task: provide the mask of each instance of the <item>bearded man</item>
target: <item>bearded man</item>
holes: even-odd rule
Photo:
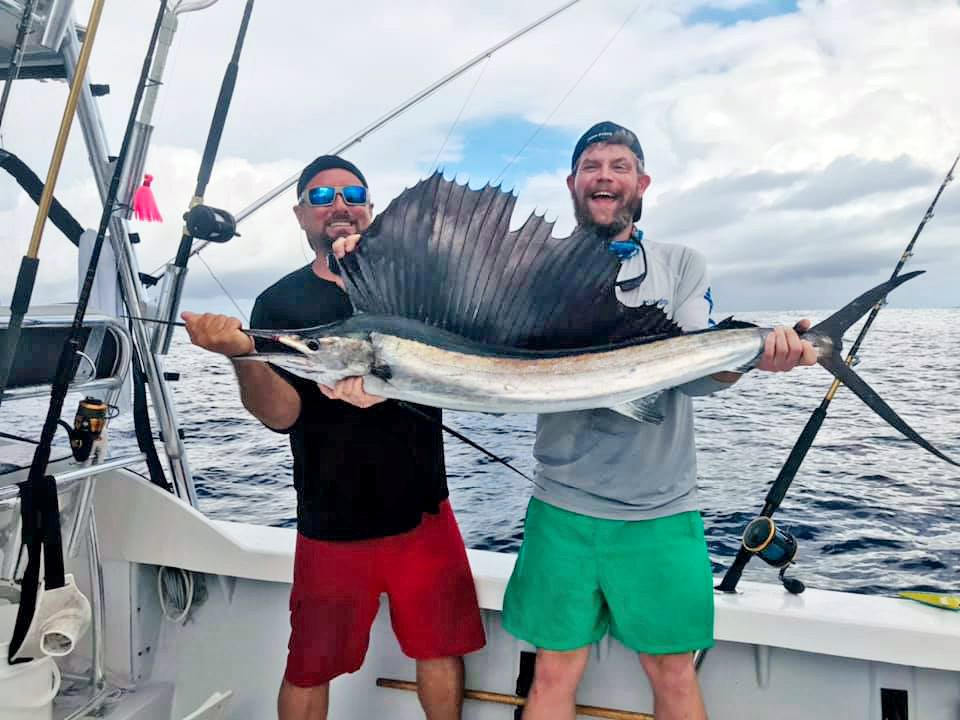
[[[657,720],[704,720],[706,715],[694,668],[693,651],[713,646],[712,574],[697,497],[692,397],[727,388],[741,375],[725,371],[664,392],[656,402],[663,424],[641,423],[606,409],[539,415],[535,445],[537,487],[527,509],[524,540],[504,598],[503,625],[509,632],[537,647],[534,678],[523,720],[574,720],[576,690],[589,658],[589,646],[609,633],[636,652],[652,688]],[[685,331],[708,328],[713,302],[704,256],[687,247],[647,240],[635,225],[641,215],[643,195],[652,181],[645,171],[643,150],[634,132],[612,122],[601,122],[587,130],[574,148],[568,182],[578,225],[607,240],[621,260],[616,292],[618,301],[629,307],[655,303]],[[771,372],[815,363],[815,350],[791,328],[781,327],[769,336],[758,368]]]
[[[297,537],[290,605],[291,632],[288,658],[278,701],[279,720],[326,720],[331,679],[361,668],[382,592],[389,598],[391,623],[403,652],[416,661],[418,695],[427,720],[460,720],[463,700],[464,668],[462,656],[483,647],[485,638],[473,580],[463,541],[448,500],[439,409],[420,408],[422,415],[363,391],[362,377],[347,378],[328,388],[263,363],[234,361],[243,405],[268,428],[290,436],[297,504]],[[296,329],[336,322],[352,315],[353,308],[329,257],[335,241],[363,232],[371,223],[373,206],[365,177],[354,164],[335,155],[315,158],[300,174],[294,213],[317,258],[281,279],[257,297],[250,322],[257,329]],[[192,343],[229,357],[254,352],[254,344],[235,317],[183,313]]]

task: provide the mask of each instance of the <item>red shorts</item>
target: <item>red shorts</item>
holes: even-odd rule
[[[404,534],[382,538],[344,542],[315,541],[298,534],[290,605],[291,633],[285,679],[295,686],[310,687],[325,684],[338,675],[357,671],[364,661],[371,627],[378,611],[380,594],[387,593],[393,630],[405,655],[417,659],[461,656],[484,647],[485,638],[474,585],[463,541],[449,502],[444,502],[437,515],[425,513],[420,526]]]

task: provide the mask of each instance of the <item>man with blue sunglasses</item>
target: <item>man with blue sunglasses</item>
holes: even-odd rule
[[[463,696],[463,655],[483,647],[485,639],[474,585],[463,542],[447,496],[440,409],[421,408],[434,422],[363,391],[362,378],[349,378],[327,388],[266,364],[236,362],[243,405],[268,428],[289,435],[294,462],[298,530],[290,605],[291,629],[287,665],[278,700],[279,720],[323,720],[327,717],[330,679],[361,668],[382,591],[389,596],[391,621],[402,650],[417,661],[418,694],[428,720],[460,719]],[[370,225],[373,207],[365,177],[355,165],[337,156],[320,156],[301,172],[293,211],[317,258],[286,276],[258,296],[251,316],[252,327],[280,329],[317,326],[345,318],[354,312],[330,257],[336,240],[356,237]],[[183,314],[192,343],[229,357],[253,351],[252,340],[240,331],[240,321],[226,316]]]

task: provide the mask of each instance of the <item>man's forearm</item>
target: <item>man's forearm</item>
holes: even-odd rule
[[[240,387],[241,400],[245,408],[267,426],[279,430],[287,429],[294,424],[300,414],[301,404],[299,395],[293,387],[283,379],[265,363],[250,361],[232,361]]]

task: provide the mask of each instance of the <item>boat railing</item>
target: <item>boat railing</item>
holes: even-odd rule
[[[71,459],[64,458],[52,464],[49,469],[57,485],[65,552],[68,558],[78,558],[85,543],[87,571],[92,619],[90,628],[91,648],[90,666],[88,676],[74,678],[83,684],[79,690],[80,704],[67,717],[74,718],[87,717],[86,712],[99,706],[110,690],[105,678],[105,646],[106,614],[102,568],[96,524],[92,508],[92,499],[95,480],[99,475],[143,463],[145,458],[142,452],[92,464],[80,465]],[[29,469],[27,465],[0,475],[0,578],[12,582],[19,553],[21,525],[19,502],[19,483],[25,482]]]
[[[93,465],[86,465],[76,468],[53,473],[58,489],[58,493],[66,492],[82,481],[102,473],[139,464],[145,462],[145,456],[142,452],[131,455],[109,460]],[[22,472],[0,474],[0,503],[16,498],[18,494],[18,485],[26,480],[25,471],[29,469],[25,467]]]
[[[23,332],[3,400],[48,396],[54,378],[61,349],[70,332],[73,315],[73,304],[42,307],[39,312],[32,312],[24,318]],[[77,370],[71,384],[71,390],[92,394],[98,393],[105,394],[118,391],[127,377],[132,356],[132,341],[129,331],[118,319],[103,315],[89,315],[83,322],[84,345]],[[6,332],[10,317],[9,308],[0,308],[0,339]]]

